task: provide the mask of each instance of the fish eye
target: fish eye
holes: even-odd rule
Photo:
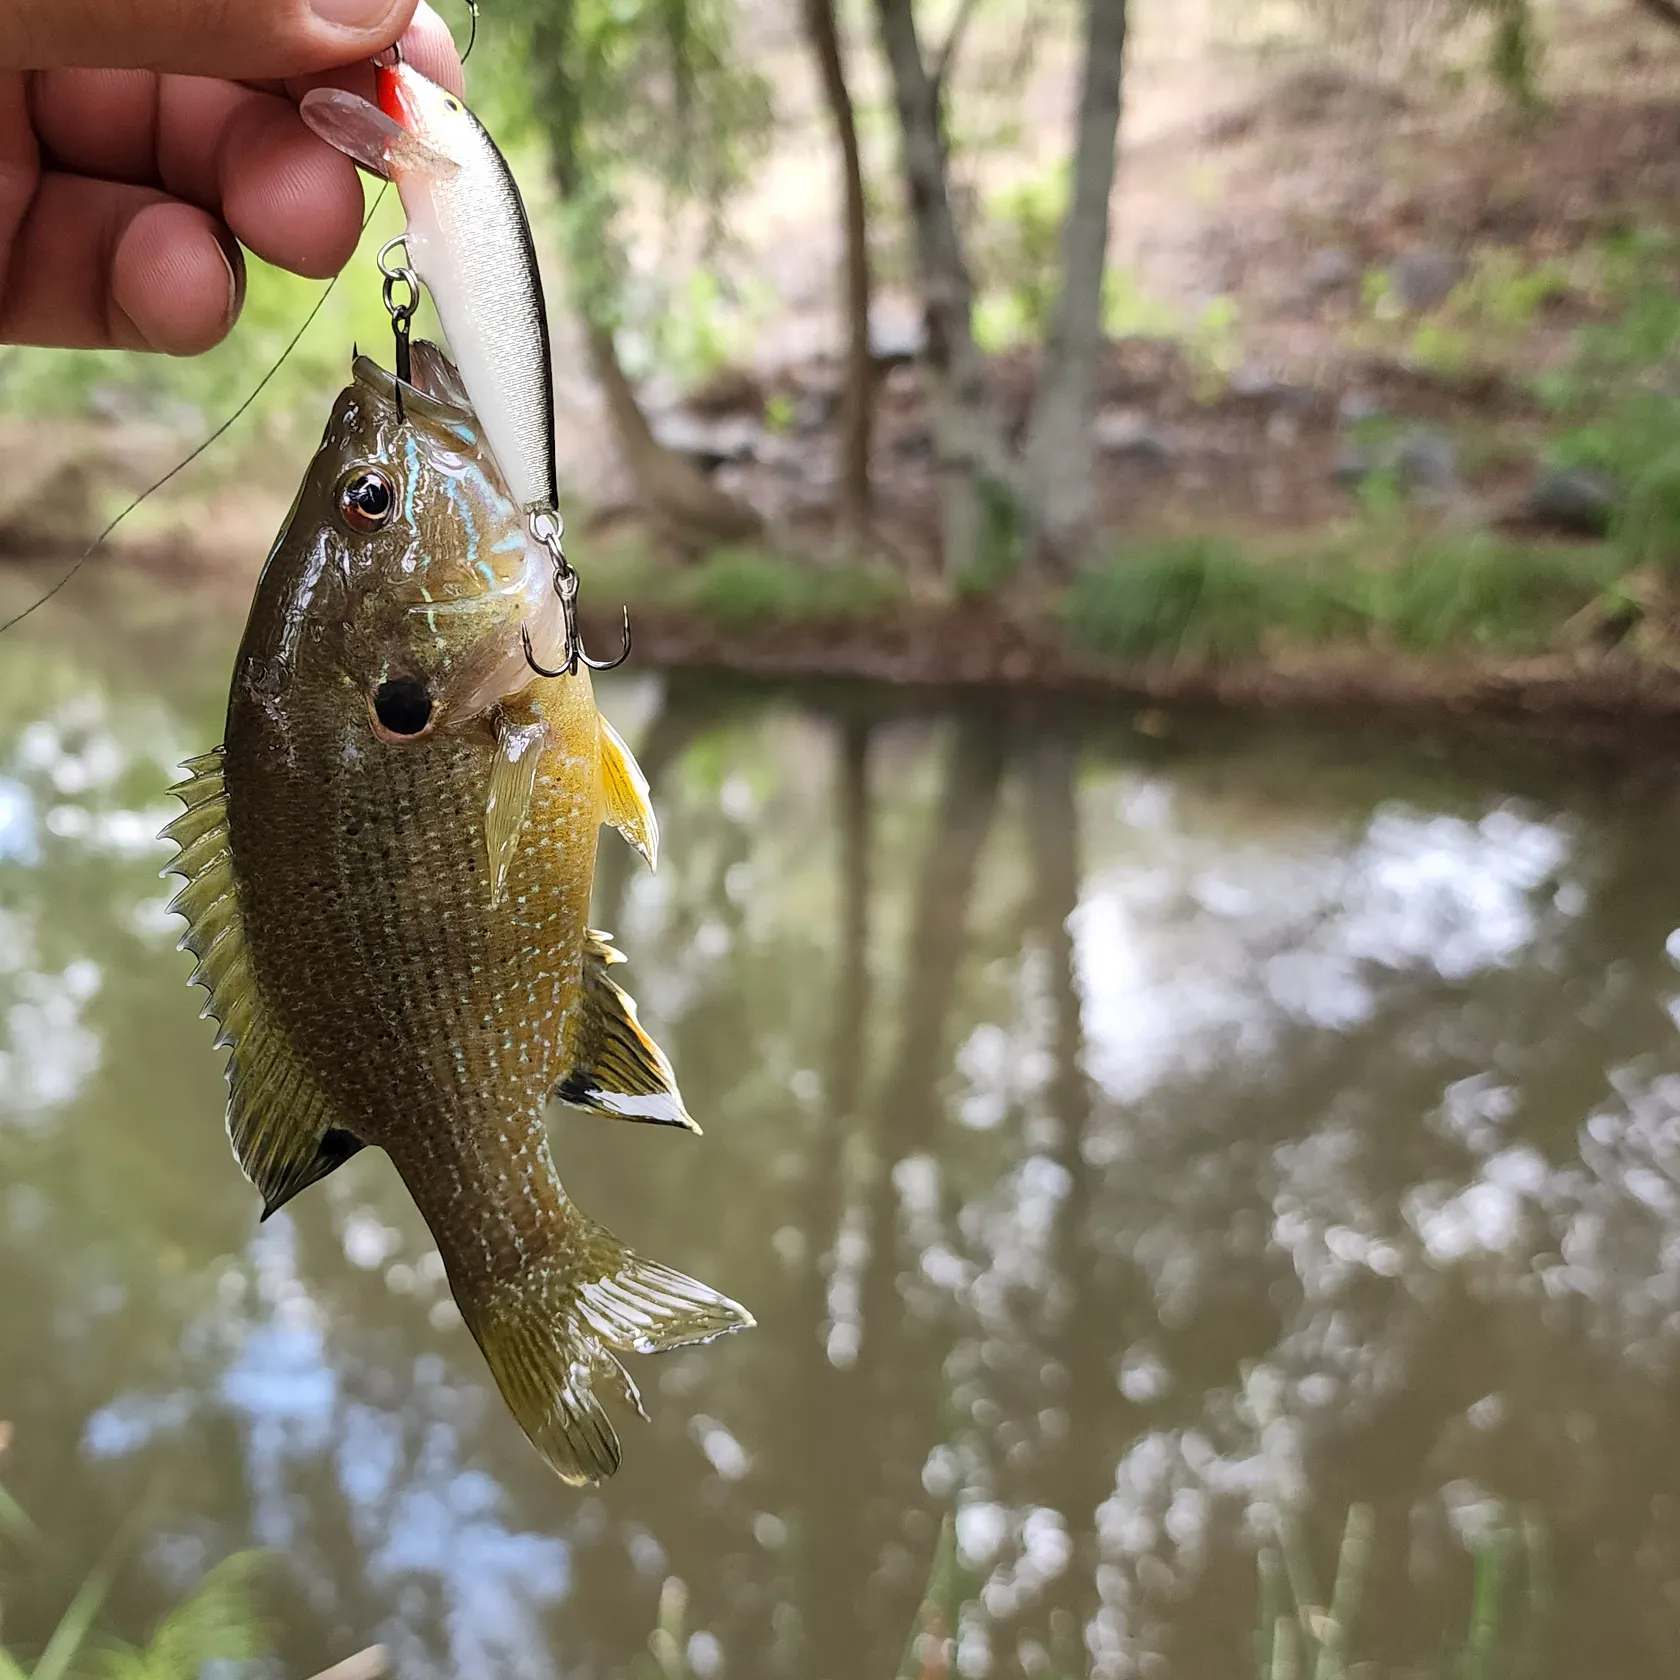
[[[375,690],[372,703],[375,717],[383,730],[392,737],[410,738],[423,734],[432,718],[433,699],[424,682],[415,677],[400,677],[386,680]]]
[[[374,533],[388,525],[396,510],[396,490],[388,475],[378,468],[357,468],[345,475],[339,486],[338,503],[344,522],[355,532]]]
[[[444,101],[446,109],[453,113],[458,113],[461,109],[461,105],[456,99],[451,96],[446,95]]]

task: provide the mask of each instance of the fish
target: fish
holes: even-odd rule
[[[588,672],[534,677],[523,655],[521,628],[545,651],[566,633],[557,621],[546,553],[526,529],[456,371],[436,345],[416,341],[409,385],[360,354],[260,576],[234,668],[222,745],[184,764],[180,814],[168,825],[186,946],[228,1055],[227,1133],[268,1217],[369,1145],[387,1153],[435,1239],[452,1294],[512,1413],[542,1457],[568,1483],[594,1482],[618,1469],[622,1450],[603,1398],[642,1410],[636,1386],[618,1356],[702,1343],[755,1322],[748,1310],[708,1286],[637,1255],[570,1202],[555,1168],[544,1113],[551,1098],[600,1115],[696,1131],[670,1065],[611,972],[624,958],[587,920],[600,827],[610,824],[654,867],[660,838],[645,779],[627,747],[597,709]]]
[[[484,126],[464,102],[401,59],[376,67],[378,105],[340,88],[313,89],[301,100],[300,113],[315,133],[373,174],[395,182],[408,220],[405,240],[409,262],[431,295],[457,368],[513,497],[528,514],[556,514],[559,506],[553,391],[553,358],[541,272],[523,198],[506,159]]]

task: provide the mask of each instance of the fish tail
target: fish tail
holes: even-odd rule
[[[635,1255],[603,1227],[569,1208],[564,1247],[517,1278],[478,1290],[456,1287],[456,1298],[511,1411],[545,1461],[567,1483],[588,1484],[615,1473],[622,1457],[618,1437],[601,1401],[603,1392],[617,1396],[643,1416],[637,1388],[614,1354],[621,1352],[655,1353],[708,1340],[756,1322],[742,1306],[690,1277]]]

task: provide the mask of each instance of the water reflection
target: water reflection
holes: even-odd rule
[[[3,1556],[6,1641],[36,1647],[122,1520],[143,1506],[145,1542],[121,1573],[108,1620],[132,1638],[213,1559],[246,1543],[271,1547],[281,1660],[300,1674],[382,1639],[406,1675],[623,1675],[681,1581],[681,1639],[693,1672],[841,1678],[898,1674],[946,1512],[955,1510],[964,1581],[950,1604],[964,1674],[1256,1674],[1257,1550],[1287,1516],[1322,1599],[1349,1504],[1371,1505],[1376,1535],[1352,1650],[1383,1673],[1445,1673],[1469,1623],[1475,1551],[1520,1515],[1545,1545],[1545,1625],[1525,1673],[1667,1675],[1680,1626],[1680,1070],[1675,778],[1508,743],[1176,719],[1164,737],[1048,706],[914,711],[879,693],[780,694],[645,677],[605,690],[652,778],[668,845],[653,878],[609,838],[596,918],[621,937],[645,1016],[674,1056],[704,1141],[559,1116],[555,1149],[577,1199],[631,1240],[750,1303],[759,1332],[641,1366],[652,1422],[628,1425],[622,1477],[581,1496],[540,1475],[450,1304],[435,1250],[385,1161],[369,1154],[263,1228],[221,1135],[222,1085],[156,880],[170,766],[215,738],[234,625],[213,619],[126,637],[81,621],[86,606],[42,615],[0,665],[0,1415],[17,1425],[8,1483],[52,1544]],[[1509,1586],[1502,1635],[1515,1663],[1523,1610]]]

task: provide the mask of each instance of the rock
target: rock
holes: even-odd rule
[[[1464,264],[1458,257],[1438,247],[1424,245],[1413,247],[1403,252],[1390,264],[1387,272],[1397,302],[1407,311],[1417,312],[1431,309],[1445,300],[1463,276]]]
[[[1434,427],[1417,426],[1410,429],[1399,442],[1392,459],[1403,487],[1412,492],[1422,492],[1434,496],[1449,496],[1459,487],[1456,447],[1451,438]]]
[[[96,536],[104,522],[99,513],[101,496],[109,489],[113,475],[112,465],[97,449],[63,455],[54,463],[12,460],[12,470],[0,496],[0,555],[47,556],[80,551]]]
[[[1110,456],[1131,457],[1150,465],[1164,465],[1173,453],[1172,447],[1152,426],[1144,412],[1131,408],[1105,408],[1098,413],[1093,424],[1093,439],[1100,453]]]
[[[1311,297],[1318,297],[1358,282],[1363,272],[1360,263],[1347,252],[1339,249],[1324,249],[1315,252],[1304,267],[1300,279],[1302,290]]]
[[[1393,472],[1401,488],[1411,496],[1437,501],[1449,499],[1460,489],[1456,446],[1450,437],[1435,427],[1419,425],[1381,442],[1344,437],[1332,467],[1332,478],[1343,490],[1354,491],[1374,472]]]
[[[890,367],[914,361],[920,356],[925,345],[925,327],[919,311],[893,307],[879,300],[870,315],[870,340],[872,353],[878,363]]]
[[[1529,520],[1545,528],[1572,536],[1601,537],[1607,534],[1622,500],[1621,486],[1609,474],[1590,468],[1557,468],[1541,471],[1529,492],[1523,510]]]
[[[709,474],[730,463],[750,460],[755,456],[763,428],[758,420],[744,415],[708,421],[681,409],[651,419],[650,423],[656,439],[662,446],[691,461],[702,471]]]
[[[1232,373],[1227,382],[1227,390],[1234,397],[1251,400],[1264,400],[1273,398],[1284,389],[1282,383],[1269,369],[1258,363],[1245,362]]]
[[[766,398],[764,388],[756,376],[748,370],[736,368],[722,368],[685,395],[682,406],[692,413],[710,419],[743,414],[756,417],[762,414]]]
[[[1369,393],[1355,389],[1344,393],[1337,405],[1337,419],[1345,425],[1355,425],[1381,418],[1386,412],[1379,400]]]
[[[1336,485],[1349,492],[1355,491],[1382,464],[1372,452],[1359,444],[1348,439],[1339,448],[1331,469],[1331,476]]]

